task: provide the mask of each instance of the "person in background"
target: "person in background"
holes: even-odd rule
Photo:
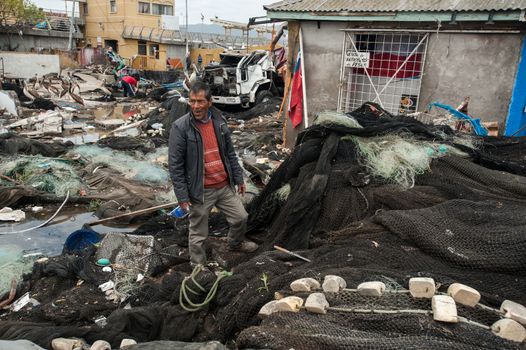
[[[230,227],[228,235],[228,248],[232,251],[240,251],[248,253],[255,251],[259,245],[244,239],[248,215],[239,197],[236,193],[236,185],[238,194],[244,195],[246,188],[244,182],[242,170],[235,152],[226,120],[218,109],[212,107],[212,99],[210,87],[206,83],[196,82],[191,88],[189,94],[190,112],[175,121],[172,126],[170,134],[168,155],[169,169],[175,193],[180,206],[185,212],[189,212],[189,252],[192,265],[205,265],[207,259],[204,243],[208,235],[208,218],[210,210],[215,206],[225,214]]]
[[[140,78],[138,74],[135,74],[131,75],[127,75],[121,78],[121,86],[123,87],[125,94],[126,97],[134,97],[138,90],[138,82]]]
[[[201,69],[203,61],[203,59],[201,55],[202,54],[199,54],[197,60],[199,70],[200,69]]]

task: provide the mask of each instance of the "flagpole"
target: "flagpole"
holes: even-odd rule
[[[304,50],[303,45],[303,41],[301,25],[299,29],[300,53],[301,64],[302,82],[303,101],[304,121],[304,127],[307,128],[309,127],[308,115],[307,104],[306,85],[305,68]]]

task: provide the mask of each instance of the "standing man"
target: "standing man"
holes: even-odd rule
[[[234,251],[253,252],[258,248],[257,244],[244,240],[248,215],[235,191],[237,185],[237,191],[240,195],[244,195],[246,189],[243,178],[242,171],[235,153],[230,134],[226,121],[218,109],[212,108],[211,91],[207,84],[197,81],[190,90],[189,101],[191,112],[183,116],[173,123],[169,140],[169,169],[175,193],[180,205],[185,211],[189,211],[189,253],[192,264],[206,264],[206,252],[204,248],[204,242],[208,235],[208,215],[214,205],[224,213],[230,226],[228,237],[228,245],[230,250]]]

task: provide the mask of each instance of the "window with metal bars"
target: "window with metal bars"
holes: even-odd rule
[[[340,85],[340,90],[338,106],[339,110],[345,112],[353,110],[370,101],[378,103],[393,114],[407,114],[417,110],[419,101],[421,82],[424,66],[428,34],[419,32],[356,32],[346,31],[344,38]]]

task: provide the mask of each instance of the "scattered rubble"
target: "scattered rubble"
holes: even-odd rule
[[[131,234],[108,232],[100,242],[85,241],[76,251],[65,249],[62,255],[37,260],[15,289],[16,299],[2,296],[12,308],[1,312],[0,339],[28,339],[45,348],[68,346],[77,338],[85,348],[148,348],[180,342],[216,340],[243,348],[313,348],[363,347],[372,342],[390,348],[476,347],[483,342],[490,348],[512,349],[524,338],[524,253],[524,198],[526,194],[523,139],[477,138],[454,132],[446,123],[424,124],[413,118],[393,116],[370,103],[349,114],[322,113],[314,124],[300,135],[293,151],[286,148],[282,137],[283,121],[276,111],[280,103],[271,99],[248,111],[229,113],[229,124],[253,194],[247,206],[251,239],[261,244],[260,255],[227,252],[224,241],[227,223],[216,211],[210,217],[211,234],[207,242],[211,263],[196,274],[188,262],[187,218],[174,218],[161,209],[145,213],[140,210],[175,201],[167,171],[166,143],[171,123],[189,110],[182,94],[155,87],[132,102],[115,91],[109,78],[91,69],[35,78],[7,95],[11,105],[3,110],[0,139],[0,208],[58,204],[70,196],[67,205],[84,206],[100,218],[117,217],[124,223],[139,219],[144,223]],[[438,327],[436,322],[455,323]],[[38,112],[30,107],[50,109]],[[223,344],[207,344],[219,349]]]

